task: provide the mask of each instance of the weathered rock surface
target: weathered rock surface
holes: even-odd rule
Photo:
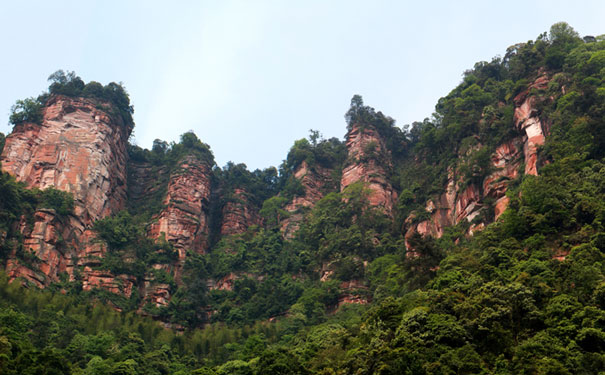
[[[391,157],[382,138],[376,130],[370,126],[363,127],[355,123],[346,136],[346,144],[348,155],[347,162],[343,171],[340,185],[342,191],[355,182],[364,182],[370,191],[368,199],[371,205],[382,208],[387,215],[392,215],[393,206],[397,198],[397,194],[388,180],[388,170],[392,167]]]
[[[128,199],[129,207],[137,208],[142,207],[149,208],[150,202],[155,200],[159,195],[164,199],[169,179],[169,170],[167,166],[155,166],[148,162],[135,161],[130,160],[128,164]]]
[[[187,250],[203,253],[207,248],[208,234],[209,230],[208,223],[208,210],[211,187],[211,172],[210,167],[193,156],[187,156],[181,160],[178,168],[171,174],[166,196],[163,203],[165,207],[151,225],[149,233],[152,238],[160,239],[163,235],[166,240],[170,242],[178,252],[179,260],[185,260]]]
[[[514,119],[515,126],[521,131],[525,132],[527,139],[524,145],[525,167],[525,175],[537,175],[537,155],[538,147],[544,144],[545,138],[545,128],[543,122],[539,116],[539,112],[536,108],[537,102],[543,98],[530,94],[532,89],[539,90],[545,89],[549,82],[549,78],[545,75],[541,75],[525,90],[517,95],[514,99],[515,106]]]
[[[299,180],[304,190],[304,195],[295,197],[283,208],[291,215],[281,222],[281,229],[286,238],[291,238],[298,229],[303,218],[303,211],[307,208],[312,208],[325,194],[326,185],[331,182],[331,170],[318,166],[310,167],[305,160],[295,169],[294,177]]]
[[[134,277],[129,275],[114,275],[110,272],[105,270],[94,270],[89,267],[85,267],[83,274],[83,282],[82,286],[85,291],[91,290],[97,288],[104,289],[112,293],[123,295],[126,297],[130,297],[132,293],[136,281]]]
[[[474,184],[463,186],[456,170],[450,170],[446,191],[437,198],[426,203],[426,209],[430,214],[430,219],[414,224],[415,219],[413,215],[407,218],[407,227],[406,238],[410,239],[414,232],[441,238],[445,227],[455,225],[464,220],[471,222],[486,209],[485,198],[493,200],[493,217],[496,221],[508,206],[509,199],[506,195],[509,183],[519,177],[521,163],[525,162],[524,173],[530,175],[538,175],[538,147],[544,144],[546,128],[535,105],[545,98],[530,94],[532,89],[541,90],[547,87],[549,80],[546,75],[541,75],[522,92],[514,98],[515,108],[512,126],[520,132],[518,136],[498,146],[491,157],[491,173],[485,177],[481,186]],[[483,221],[471,225],[468,234],[472,234],[484,228],[489,222]]]
[[[336,307],[337,309],[346,304],[367,304],[370,302],[367,296],[369,291],[367,286],[363,282],[359,280],[350,280],[352,281],[342,282],[340,287],[344,292],[339,296],[338,303]]]
[[[156,264],[153,268],[165,271],[174,276],[175,281],[180,282],[183,267],[189,250],[202,254],[208,248],[209,228],[209,201],[211,190],[211,169],[207,164],[190,155],[185,157],[180,161],[179,166],[171,175],[163,203],[164,207],[160,213],[153,218],[149,231],[149,237],[156,239],[163,238],[169,242],[178,253],[178,261],[174,264]],[[144,293],[144,301],[160,306],[166,305],[171,297],[169,288],[164,284],[154,284],[148,279],[145,284]]]
[[[43,111],[42,124],[23,123],[16,126],[8,137],[1,158],[3,171],[10,173],[29,187],[43,189],[51,187],[72,193],[75,205],[73,215],[60,218],[51,210],[40,210],[34,214],[33,225],[26,225],[24,219],[19,227],[23,235],[23,251],[36,256],[39,270],[25,271],[26,267],[15,259],[6,266],[11,278],[23,277],[39,285],[45,285],[58,280],[58,274],[64,272],[71,274],[74,266],[73,259],[85,258],[87,254],[103,252],[94,242],[90,228],[94,221],[112,214],[125,207],[126,199],[126,147],[131,128],[123,124],[120,118],[111,116],[111,106],[107,103],[89,99],[58,96],[50,97]],[[43,274],[44,278],[32,277],[32,273]]]
[[[220,235],[225,236],[245,233],[249,227],[261,224],[261,218],[257,208],[252,205],[248,198],[248,194],[244,189],[236,188],[231,195],[230,199],[225,203],[222,209],[222,222],[220,230]]]

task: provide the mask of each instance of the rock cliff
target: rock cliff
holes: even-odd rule
[[[222,209],[222,219],[220,231],[221,236],[226,236],[240,234],[244,233],[251,226],[261,224],[261,218],[256,207],[253,206],[249,200],[248,193],[244,190],[236,187],[230,197],[225,203]]]
[[[311,208],[325,195],[326,190],[326,186],[332,183],[331,170],[322,167],[318,165],[311,168],[305,160],[296,169],[293,176],[299,181],[303,188],[304,194],[300,196],[296,196],[284,207],[285,211],[289,212],[290,216],[285,219],[281,222],[281,229],[286,238],[291,238],[298,229],[303,217],[304,210]]]
[[[211,189],[211,173],[210,166],[193,156],[186,156],[181,160],[177,169],[171,174],[166,196],[163,201],[164,209],[154,218],[150,228],[149,233],[152,238],[159,238],[163,237],[172,244],[178,252],[180,260],[184,260],[188,249],[198,253],[203,253],[208,247],[208,208]]]
[[[519,131],[517,136],[499,145],[492,154],[490,160],[490,171],[481,184],[465,184],[460,173],[460,162],[449,170],[445,192],[438,197],[427,202],[425,209],[430,215],[430,219],[418,222],[413,214],[406,219],[407,225],[406,239],[415,232],[441,238],[445,227],[455,225],[465,220],[470,221],[469,235],[481,229],[492,220],[497,220],[507,207],[509,199],[506,195],[509,183],[519,177],[521,173],[532,175],[538,175],[538,147],[544,144],[547,129],[544,120],[540,118],[537,103],[549,99],[538,95],[531,95],[532,90],[544,90],[550,81],[546,75],[540,75],[523,91],[514,98],[514,111],[513,122],[510,126]],[[459,155],[459,160],[464,160],[465,155]],[[524,162],[524,169],[520,170]],[[485,213],[492,210],[492,214]]]
[[[517,95],[514,99],[515,106],[514,119],[514,123],[518,130],[525,132],[527,138],[523,147],[525,163],[525,174],[534,175],[538,175],[537,162],[538,147],[544,144],[546,128],[544,121],[539,118],[539,111],[536,105],[545,98],[537,95],[531,95],[531,90],[542,90],[547,88],[549,81],[548,75],[543,74],[536,79],[528,88]]]
[[[387,215],[392,215],[393,208],[397,195],[392,186],[388,178],[388,172],[392,167],[391,157],[384,141],[376,129],[371,126],[362,126],[358,124],[354,124],[346,136],[346,144],[348,156],[343,170],[340,184],[341,191],[345,189],[350,185],[357,182],[361,182],[365,183],[370,191],[369,198],[369,202],[373,206],[382,208]]]
[[[126,147],[131,128],[123,124],[120,116],[113,116],[111,104],[96,100],[53,95],[47,101],[40,124],[26,123],[17,124],[7,139],[1,158],[3,171],[10,173],[29,187],[44,189],[50,187],[72,193],[75,205],[73,215],[59,217],[53,210],[40,210],[34,214],[33,225],[25,225],[25,217],[20,225],[23,236],[24,250],[37,258],[38,269],[26,271],[25,266],[14,260],[8,263],[7,270],[11,278],[22,276],[41,286],[57,280],[59,273],[66,272],[71,274],[77,258],[80,266],[87,255],[103,253],[103,248],[91,240],[95,237],[90,229],[93,222],[116,212],[126,206]],[[33,278],[32,273],[39,275]]]

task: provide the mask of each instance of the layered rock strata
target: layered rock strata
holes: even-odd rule
[[[517,95],[514,99],[515,106],[514,119],[514,123],[517,129],[525,132],[527,139],[524,145],[525,171],[525,175],[538,175],[537,164],[538,147],[544,144],[546,128],[544,122],[540,118],[536,103],[544,99],[539,96],[531,95],[531,90],[543,90],[547,88],[550,79],[545,75],[541,75],[525,90]]]
[[[1,158],[3,171],[10,173],[29,187],[43,189],[51,187],[71,193],[74,199],[74,213],[65,217],[60,217],[52,210],[39,210],[34,214],[33,225],[20,225],[23,236],[23,251],[35,256],[37,265],[35,270],[25,271],[26,267],[15,259],[7,264],[7,271],[11,278],[23,277],[41,286],[58,280],[58,274],[64,272],[71,274],[75,265],[83,265],[83,259],[92,254],[102,254],[104,250],[100,245],[93,242],[94,236],[90,228],[95,221],[123,209],[126,202],[126,146],[132,127],[123,124],[121,118],[110,115],[113,111],[110,104],[96,100],[55,95],[50,97],[44,109],[41,124],[23,123],[16,125],[8,137]],[[32,277],[32,272],[36,273],[39,277]],[[73,261],[79,258],[79,264]]]
[[[406,219],[407,227],[406,238],[410,238],[415,232],[436,237],[441,237],[445,227],[455,225],[466,219],[473,224],[469,227],[469,235],[481,229],[489,222],[482,220],[473,223],[474,219],[486,208],[485,199],[489,198],[493,203],[493,217],[496,221],[508,206],[509,199],[506,195],[509,183],[519,177],[521,164],[525,163],[523,173],[527,175],[538,175],[538,147],[544,144],[547,128],[544,121],[539,116],[537,104],[545,98],[535,95],[531,95],[532,90],[542,90],[547,87],[549,80],[546,75],[541,75],[525,90],[516,96],[513,101],[515,106],[512,126],[521,133],[518,136],[498,146],[491,156],[491,173],[484,178],[481,185],[472,184],[465,187],[456,170],[451,169],[449,174],[445,192],[435,199],[428,201],[425,209],[430,215],[430,219],[416,223],[414,214]]]
[[[180,161],[179,166],[171,175],[166,194],[163,204],[165,208],[154,219],[149,231],[150,237],[158,239],[163,237],[171,243],[178,252],[179,260],[185,260],[187,250],[191,250],[198,253],[202,253],[207,249],[208,243],[209,226],[208,215],[209,200],[211,189],[211,169],[207,164],[190,155],[185,157]]]
[[[151,238],[167,240],[178,254],[176,264],[155,264],[152,268],[171,274],[177,282],[181,282],[182,270],[189,250],[201,254],[208,248],[209,228],[209,201],[211,190],[211,170],[209,166],[192,155],[183,158],[170,176],[161,212],[153,218],[148,233]],[[144,281],[143,290],[144,301],[159,306],[166,306],[171,298],[170,287],[166,284],[155,282],[153,277],[150,273]]]
[[[261,224],[261,218],[257,209],[253,206],[248,198],[248,194],[244,189],[236,188],[231,195],[230,199],[227,200],[222,209],[222,221],[220,231],[221,236],[227,236],[245,233],[249,227]]]
[[[388,170],[392,167],[391,157],[381,136],[372,126],[362,126],[355,123],[346,136],[346,144],[348,156],[346,165],[343,170],[340,185],[342,191],[353,183],[362,182],[366,185],[369,190],[369,202],[371,206],[382,208],[387,215],[392,215],[393,207],[397,199],[397,195],[388,179]]]
[[[294,176],[302,186],[305,194],[301,196],[295,196],[284,208],[290,215],[280,223],[282,232],[286,238],[291,238],[298,229],[303,218],[304,209],[312,208],[325,194],[326,187],[331,181],[331,172],[330,170],[317,165],[311,168],[305,160],[295,169]]]

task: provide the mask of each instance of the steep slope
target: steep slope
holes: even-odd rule
[[[442,236],[445,228],[454,226],[464,221],[469,222],[468,233],[472,234],[481,229],[494,220],[498,219],[505,210],[510,199],[506,194],[510,183],[522,175],[538,175],[538,147],[543,146],[548,128],[544,119],[540,118],[538,106],[553,99],[540,94],[530,94],[530,92],[542,92],[547,88],[549,81],[548,75],[542,73],[513,99],[514,113],[511,123],[507,124],[516,132],[511,138],[496,146],[493,152],[489,156],[486,175],[479,179],[473,179],[469,182],[463,169],[474,168],[472,156],[491,149],[478,142],[472,147],[458,154],[457,163],[449,167],[447,182],[441,195],[427,201],[424,211],[430,215],[430,219],[418,222],[414,213],[407,218],[408,228],[406,235],[408,239],[415,233],[432,236],[438,238]]]
[[[285,205],[284,210],[289,213],[288,217],[281,221],[281,230],[286,238],[292,238],[294,234],[300,227],[300,223],[304,218],[304,211],[310,209],[326,194],[327,187],[332,184],[332,171],[319,165],[311,167],[304,160],[295,170],[293,176],[301,185],[303,190],[302,195],[297,195]]]
[[[192,156],[182,159],[177,168],[171,175],[166,196],[163,203],[165,207],[153,221],[150,228],[150,236],[155,239],[163,236],[179,251],[179,259],[185,259],[187,249],[199,253],[204,252],[208,245],[208,208],[210,193],[210,167]]]
[[[261,224],[261,217],[260,217],[257,209],[253,206],[249,200],[249,194],[246,190],[239,188],[235,188],[230,199],[225,203],[222,209],[222,220],[220,230],[220,236],[226,236],[235,235],[244,233],[249,227]]]
[[[81,299],[108,301],[120,309],[148,314],[183,333],[161,347],[145,347],[163,332],[125,314],[106,320],[88,311],[63,308],[51,317],[37,319],[34,328],[8,304],[0,304],[0,320],[11,329],[0,332],[0,355],[26,368],[29,358],[40,358],[41,364],[71,362],[82,372],[103,367],[108,371],[148,373],[153,366],[163,372],[241,373],[264,374],[275,368],[284,373],[421,373],[599,373],[605,371],[605,228],[605,107],[604,92],[605,40],[581,39],[565,25],[557,24],[548,36],[509,48],[504,58],[476,64],[449,95],[439,100],[434,117],[402,128],[355,96],[345,117],[348,127],[346,142],[323,140],[313,130],[309,139],[296,141],[281,167],[249,172],[244,164],[216,168],[209,147],[188,132],[177,143],[155,142],[152,150],[129,147],[128,210],[114,211],[93,223],[99,251],[81,260],[71,282],[61,273],[51,288]],[[35,259],[18,246],[20,235],[32,231],[53,239],[57,261],[49,255],[40,268],[52,273],[49,264],[61,264],[61,254],[71,252],[54,230],[68,227],[71,216],[66,192],[28,190],[1,173],[0,192],[23,204],[21,208],[0,200],[0,254],[25,277],[46,285]],[[129,326],[120,333],[101,337],[67,329],[59,335],[55,327],[69,327],[70,317],[82,315],[115,327]],[[46,316],[48,311],[28,300],[18,307]],[[9,288],[0,281],[1,295],[16,299]],[[176,362],[174,367],[154,365],[163,362]],[[17,339],[33,342],[22,346]]]
[[[369,197],[369,201],[372,206],[381,207],[387,215],[392,215],[393,209],[397,196],[389,180],[388,172],[392,167],[392,161],[390,153],[385,144],[384,140],[373,126],[364,124],[354,123],[351,127],[346,136],[346,144],[348,155],[342,174],[342,178],[340,184],[342,192],[353,183],[360,182],[365,183],[370,191]]]
[[[74,213],[63,218],[49,210],[40,210],[35,213],[33,223],[27,224],[24,217],[20,225],[24,249],[34,254],[40,261],[39,270],[29,270],[18,262],[11,262],[6,268],[12,278],[23,276],[39,285],[46,285],[58,279],[60,273],[67,272],[72,276],[74,265],[84,265],[88,256],[99,256],[104,250],[99,244],[93,243],[94,235],[90,229],[94,221],[112,214],[126,206],[126,147],[131,128],[123,123],[120,118],[111,115],[111,104],[88,99],[57,95],[50,98],[43,110],[41,124],[27,123],[18,124],[7,138],[1,160],[3,170],[14,176],[28,187],[44,189],[51,187],[71,193],[74,198]]]

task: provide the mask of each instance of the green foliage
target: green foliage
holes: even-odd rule
[[[103,258],[100,268],[109,270],[116,275],[124,274],[135,276],[140,282],[152,265],[159,264],[169,264],[175,261],[178,255],[170,243],[162,239],[155,241],[146,236],[145,223],[141,217],[131,215],[124,210],[115,215],[96,221],[93,228],[97,235],[97,239],[107,244],[109,251]]]
[[[47,188],[40,191],[39,194],[39,200],[38,207],[43,208],[49,208],[55,210],[56,213],[60,215],[65,216],[72,213],[74,208],[74,202],[73,195],[67,192],[52,188]]]
[[[134,125],[132,115],[134,112],[134,107],[130,104],[130,100],[127,92],[122,83],[118,83],[112,82],[103,87],[99,82],[92,81],[87,84],[78,76],[72,71],[66,72],[62,70],[58,70],[49,76],[48,81],[51,82],[49,89],[50,94],[71,96],[72,97],[90,97],[111,103],[116,108],[116,114],[122,119],[123,125],[131,129]]]
[[[46,291],[25,289],[0,277],[0,368],[2,373],[39,373],[252,374],[426,374],[449,373],[588,374],[605,372],[605,171],[604,40],[583,42],[567,24],[559,23],[533,41],[510,47],[504,57],[478,63],[464,74],[462,83],[438,102],[434,116],[400,131],[391,119],[369,107],[356,95],[346,116],[349,127],[372,128],[386,138],[394,167],[387,176],[400,194],[394,220],[369,204],[367,186],[355,183],[341,192],[330,192],[305,213],[294,238],[284,238],[278,228],[288,214],[284,208],[293,196],[302,194],[300,182],[292,176],[304,161],[308,168],[341,170],[346,150],[340,140],[325,140],[314,130],[308,139],[296,141],[282,167],[251,172],[241,163],[213,169],[213,190],[224,197],[213,210],[212,219],[216,223],[224,204],[248,201],[264,218],[264,226],[250,228],[246,233],[222,238],[216,235],[207,254],[187,254],[180,287],[165,270],[149,271],[154,264],[176,264],[174,251],[166,241],[153,242],[145,237],[152,211],[133,207],[96,223],[95,230],[109,248],[99,267],[142,280],[172,285],[169,307],[146,306],[156,318],[186,327],[180,336],[143,318],[82,302],[91,299],[132,311],[141,305],[135,292],[131,299],[99,290],[84,293],[66,280]],[[552,78],[546,91],[530,91],[550,133],[540,151],[540,176],[523,176],[508,185],[509,206],[499,220],[467,239],[468,222],[444,230],[440,239],[405,234],[407,217],[413,213],[418,222],[427,219],[426,200],[441,193],[448,180],[479,186],[491,171],[491,158],[496,146],[519,135],[513,124],[514,98],[543,72]],[[0,232],[7,234],[1,248],[5,256],[20,243],[15,221],[43,206],[67,216],[74,203],[62,192],[26,190],[6,174],[0,175]],[[150,166],[162,185],[183,159],[191,155],[213,167],[211,150],[192,133],[185,133],[177,145],[155,140],[152,150],[130,149],[131,160]],[[57,74],[55,90],[98,96],[106,91],[99,83],[85,85],[74,74]],[[346,295],[365,297],[370,305],[338,305]],[[378,145],[369,145],[364,153],[374,154]],[[488,208],[483,219],[492,220]],[[490,206],[489,197],[479,203]]]
[[[37,99],[33,98],[27,98],[22,100],[18,100],[11,108],[11,113],[9,117],[9,123],[15,125],[22,123],[30,123],[39,124],[42,120],[42,108],[44,103]]]
[[[295,141],[288,154],[285,163],[285,169],[293,171],[301,165],[304,160],[311,169],[317,166],[325,168],[337,168],[342,164],[346,156],[346,149],[344,143],[336,138],[324,139],[318,131],[310,130],[310,134],[309,139],[302,139]]]

